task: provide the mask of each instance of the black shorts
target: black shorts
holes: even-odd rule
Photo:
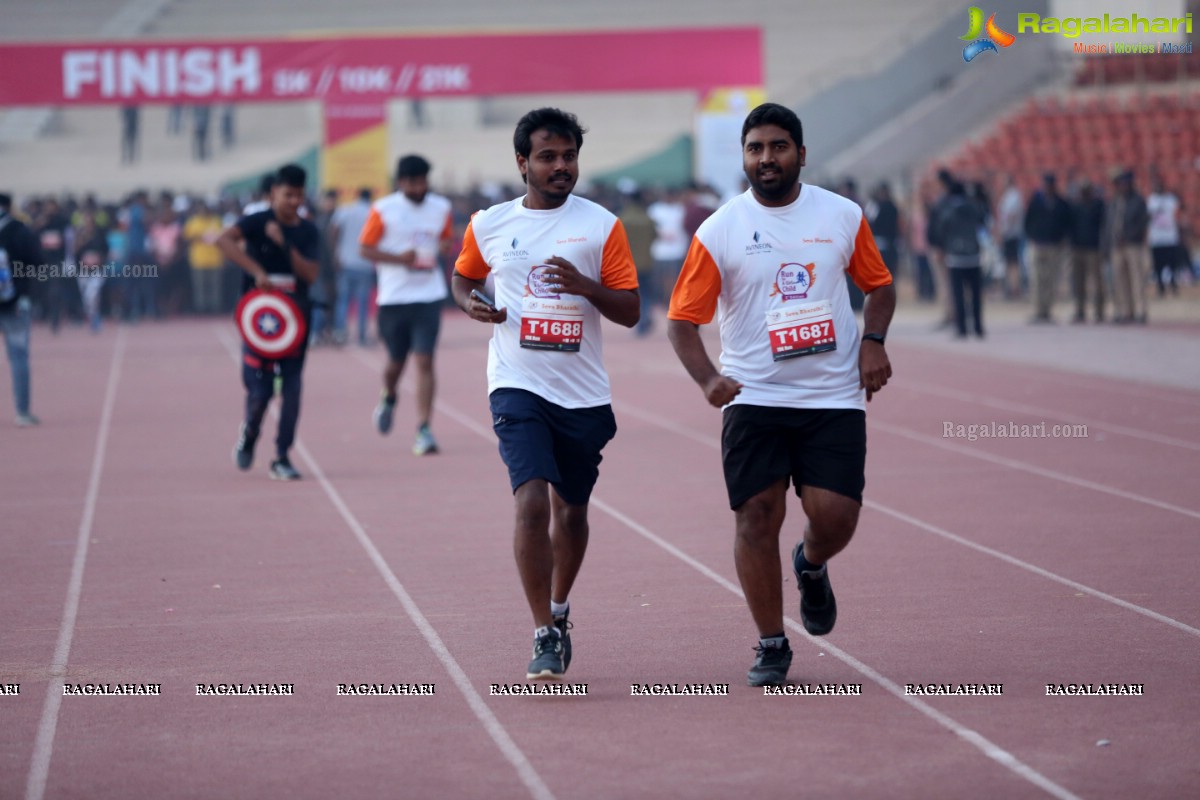
[[[865,478],[866,436],[865,413],[857,409],[797,409],[736,404],[726,408],[723,414],[722,457],[730,505],[734,510],[782,478],[791,480],[798,496],[803,485],[826,489],[848,497],[861,504]]]
[[[440,300],[426,303],[394,304],[378,306],[377,323],[380,338],[384,341],[391,361],[399,363],[404,361],[410,351],[419,354],[428,355],[433,353],[437,342],[443,305]]]
[[[1020,249],[1021,241],[1019,237],[1008,237],[1004,239],[1002,244],[1003,256],[1006,263],[1019,263],[1020,259]]]
[[[542,479],[551,484],[563,500],[574,506],[586,506],[597,479],[602,449],[616,433],[615,419],[610,405],[589,408],[569,409],[556,405],[531,392],[519,389],[501,388],[492,392],[489,398],[493,419],[493,427],[499,439],[500,454],[509,472],[513,492],[529,480]]]

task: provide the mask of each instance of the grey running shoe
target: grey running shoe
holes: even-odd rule
[[[437,443],[432,434],[429,426],[426,424],[420,427],[418,431],[414,442],[413,449],[414,455],[420,456],[437,453],[439,450]]]
[[[553,620],[555,627],[559,630],[563,645],[563,673],[569,668],[572,656],[572,648],[569,630],[574,626],[568,619],[570,611],[568,606],[568,610],[560,616],[554,616]]]
[[[785,639],[781,647],[765,647],[760,644],[755,648],[757,655],[755,662],[747,674],[747,681],[749,686],[772,686],[781,685],[785,683],[793,656],[793,652]]]
[[[793,569],[801,596],[800,613],[802,622],[807,632],[815,636],[826,635],[833,630],[837,615],[837,606],[828,576],[827,564],[817,573],[806,572],[802,573],[797,569],[796,564],[802,544],[798,543],[792,551]]]
[[[564,648],[562,638],[554,632],[549,632],[544,635],[535,639],[531,661],[527,670],[527,680],[561,680],[565,670],[563,663],[563,654]]]
[[[249,469],[252,465],[254,456],[254,452],[257,436],[250,436],[246,424],[242,423],[239,429],[238,437],[233,454],[235,463],[240,470],[245,471]]]
[[[274,460],[270,466],[270,475],[272,479],[284,481],[291,481],[300,480],[302,476],[291,464],[289,459],[285,457]]]
[[[385,435],[389,433],[392,426],[394,410],[397,402],[396,396],[389,400],[384,394],[381,398],[373,413],[373,419],[375,426],[381,435]]]
[[[29,413],[16,415],[16,425],[19,427],[34,427],[40,425],[40,419],[34,415]]]

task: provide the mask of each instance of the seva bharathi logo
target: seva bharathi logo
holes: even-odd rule
[[[963,55],[964,61],[969,63],[977,56],[986,51],[999,52],[997,46],[1006,48],[1013,44],[1015,37],[1000,28],[995,22],[995,13],[989,16],[985,26],[983,22],[984,15],[980,8],[972,6],[969,10],[969,28],[967,33],[959,38],[970,43],[964,48]],[[986,32],[986,36],[981,38],[981,34]]]

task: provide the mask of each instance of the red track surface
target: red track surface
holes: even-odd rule
[[[267,480],[268,436],[251,473],[238,473],[229,459],[242,399],[229,324],[196,322],[34,336],[35,408],[45,423],[33,431],[0,426],[0,684],[20,683],[20,695],[0,697],[0,798],[619,798],[785,796],[856,798],[1178,798],[1200,796],[1200,591],[1195,580],[1200,538],[1198,391],[1131,383],[990,359],[986,345],[949,352],[892,338],[896,380],[871,404],[867,499],[857,538],[830,568],[842,611],[836,633],[818,642],[798,631],[795,590],[787,590],[794,682],[863,684],[859,697],[767,697],[743,684],[756,636],[737,589],[718,449],[719,418],[680,370],[661,335],[642,342],[613,328],[606,343],[620,431],[607,451],[593,507],[591,548],[573,598],[575,657],[569,679],[589,685],[586,698],[490,697],[489,684],[520,682],[528,656],[530,624],[510,553],[511,494],[489,430],[484,375],[487,329],[449,313],[443,333],[437,431],[444,453],[423,460],[410,456],[411,398],[402,400],[393,436],[381,439],[369,425],[381,351],[313,351],[307,370],[296,485]],[[943,439],[943,423],[1087,423],[1086,439]],[[161,683],[158,697],[62,697],[62,683]],[[631,683],[729,683],[727,697],[630,697]],[[1046,697],[1049,683],[1144,683],[1144,697]],[[338,683],[433,683],[437,694],[424,697],[338,697]],[[196,683],[293,683],[292,697],[197,697]],[[905,697],[908,683],[1003,683],[1000,697]],[[798,503],[792,502],[785,552],[803,527]]]

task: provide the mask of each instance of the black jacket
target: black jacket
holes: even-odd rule
[[[21,297],[29,294],[33,280],[32,274],[42,262],[40,247],[36,238],[25,224],[5,212],[0,212],[0,313],[12,311]]]

